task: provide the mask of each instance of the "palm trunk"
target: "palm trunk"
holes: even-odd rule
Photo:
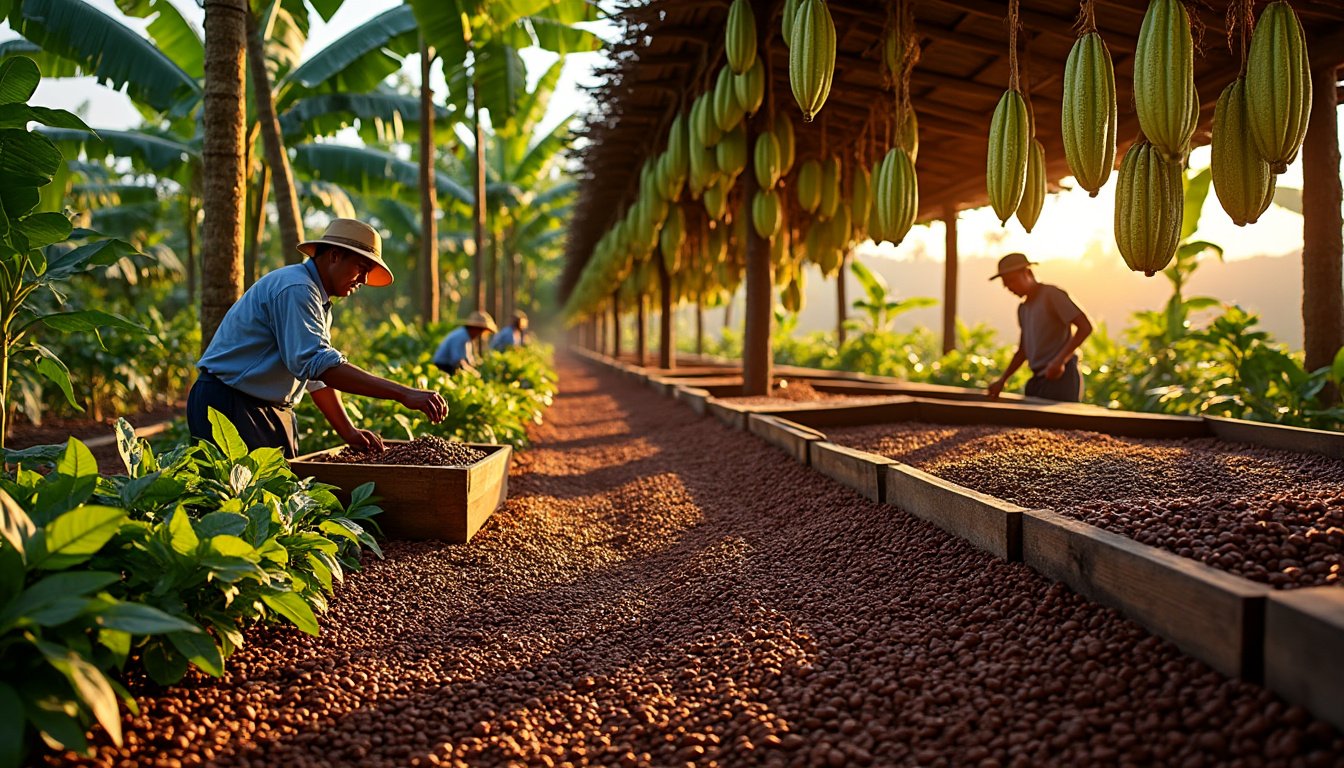
[[[183,203],[185,210],[184,232],[186,240],[186,275],[189,304],[195,304],[198,298],[198,266],[195,241],[197,222],[197,213],[194,190],[189,190],[183,196]]]
[[[837,279],[837,328],[836,332],[837,348],[845,343],[846,337],[845,323],[847,310],[846,283],[847,266],[851,254],[847,251],[843,255]]]
[[[204,0],[205,19],[203,172],[205,176],[203,203],[205,213],[203,250],[201,319],[203,351],[208,345],[225,314],[242,294],[242,273],[244,202],[245,67],[244,62],[248,8],[246,0]]]
[[[269,195],[271,179],[268,166],[262,166],[252,193],[252,206],[249,222],[251,229],[248,239],[248,244],[244,259],[244,285],[245,289],[254,284],[258,277],[258,265],[265,228],[266,203]]]
[[[475,309],[485,309],[484,262],[485,258],[484,245],[486,222],[486,199],[484,135],[480,117],[480,106],[476,88],[473,88],[474,125],[475,137],[475,183],[474,190],[475,242],[473,282]]]
[[[498,289],[499,285],[498,274],[499,252],[498,244],[499,240],[498,233],[492,232],[490,236],[490,244],[487,268],[487,289],[486,293],[487,301],[487,310],[493,317],[499,317]]]
[[[438,323],[440,316],[439,257],[437,246],[437,225],[434,214],[438,207],[435,168],[434,118],[433,93],[430,83],[431,68],[435,54],[434,49],[426,45],[422,37],[420,43],[421,69],[419,163],[421,198],[421,252],[420,256],[421,288],[421,310],[423,320],[428,323]]]
[[[301,216],[296,190],[275,107],[269,74],[266,65],[262,33],[254,15],[250,11],[246,14],[247,32],[247,55],[252,74],[253,94],[266,162],[269,167],[275,192],[282,254],[286,264],[298,263],[303,258],[297,249],[302,236]]]

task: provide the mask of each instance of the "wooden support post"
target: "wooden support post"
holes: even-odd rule
[[[595,327],[596,339],[596,351],[603,354],[607,353],[605,313],[598,313],[592,316],[592,321]]]
[[[703,356],[704,326],[704,317],[703,296],[697,292],[696,301],[696,327],[695,348],[697,356]]]
[[[848,264],[852,253],[848,250],[843,255],[837,279],[837,311],[836,344],[837,348],[843,345],[846,339],[845,323],[847,315],[846,280]]]
[[[749,152],[747,165],[741,177],[746,183],[739,214],[749,223],[746,227],[745,314],[742,359],[744,369],[742,395],[747,396],[763,396],[769,394],[772,382],[772,364],[771,331],[773,319],[773,268],[769,245],[751,225],[751,202],[758,188],[753,168],[754,162]],[[753,147],[756,138],[765,127],[774,104],[774,93],[767,93],[766,99],[772,108],[760,110],[746,125],[746,146]],[[770,44],[769,24],[757,24],[758,48],[769,62]],[[753,3],[758,18],[769,19],[772,3],[759,0]],[[767,88],[772,89],[771,77],[767,76]]]
[[[660,294],[660,344],[659,367],[663,369],[675,369],[676,357],[674,334],[674,326],[675,318],[672,281],[663,259],[657,258]]]
[[[944,220],[946,228],[945,247],[945,292],[943,310],[943,353],[946,354],[956,349],[957,293],[958,256],[957,249],[957,221],[958,213],[955,208],[947,208],[944,213]]]
[[[640,293],[637,297],[637,337],[636,364],[640,366],[644,365],[646,361],[647,347],[646,328],[647,330],[646,313],[646,300],[644,294]]]
[[[619,359],[621,352],[621,338],[620,315],[619,298],[618,294],[613,294],[611,301],[612,345],[612,358]]]
[[[1338,141],[1337,90],[1329,86],[1336,81],[1336,67],[1332,65],[1316,69],[1312,74],[1315,85],[1308,127],[1302,151],[1304,244],[1303,249],[1303,285],[1302,308],[1304,335],[1305,364],[1308,371],[1331,365],[1337,352],[1344,344],[1344,243],[1341,236],[1341,206],[1340,147]],[[1322,393],[1322,400],[1332,403],[1339,399],[1339,390],[1333,387]]]

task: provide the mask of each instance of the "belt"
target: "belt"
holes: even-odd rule
[[[240,398],[249,401],[256,406],[284,410],[292,410],[293,402],[274,402],[255,397],[229,384],[205,368],[199,368],[198,380],[208,381],[225,387],[231,390]]]

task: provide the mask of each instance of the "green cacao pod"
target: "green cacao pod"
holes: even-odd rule
[[[763,190],[755,192],[752,208],[752,218],[756,233],[762,238],[768,240],[774,238],[779,231],[782,221],[778,197],[773,191]]]
[[[885,156],[872,172],[870,177],[869,194],[869,213],[866,223],[867,234],[874,242],[879,243],[887,240],[884,225],[884,218],[880,213],[883,207],[879,202],[882,193],[883,175],[883,169],[886,164]]]
[[[1156,147],[1145,141],[1133,144],[1122,160],[1117,186],[1115,216],[1115,235],[1118,248],[1127,265],[1133,270],[1151,276],[1166,267],[1175,253],[1181,237],[1184,211],[1184,196],[1180,163],[1168,160]]]
[[[1312,98],[1310,65],[1301,24],[1294,10],[1284,0],[1275,0],[1265,8],[1254,30],[1246,67],[1246,100],[1251,134],[1260,155],[1276,174],[1282,173],[1295,158],[1304,140]],[[1324,87],[1335,87],[1332,81]]]
[[[730,131],[725,132],[719,143],[715,148],[716,161],[721,173],[735,180],[745,169],[748,157],[747,137],[744,125],[740,123]]]
[[[711,222],[705,241],[705,256],[709,263],[714,264],[722,263],[725,259],[727,254],[727,248],[726,227],[720,223]]]
[[[830,11],[824,0],[802,0],[794,24],[790,41],[789,68],[791,89],[803,115],[804,122],[810,122],[822,108],[830,92],[834,71],[836,51],[836,32]]]
[[[791,46],[792,35],[798,11],[801,4],[801,0],[785,0],[781,15],[781,22],[782,38],[786,46]]]
[[[680,206],[672,206],[663,224],[659,238],[659,245],[664,265],[669,273],[676,273],[681,267],[681,252],[685,237],[685,230],[684,217]]]
[[[669,173],[674,177],[680,177],[684,180],[689,171],[689,132],[687,115],[683,112],[679,112],[674,118],[669,129],[667,150],[669,169]]]
[[[780,178],[781,163],[779,143],[771,132],[765,130],[757,138],[753,155],[753,168],[758,186],[763,190],[772,190]]]
[[[765,91],[765,70],[762,60],[758,58],[748,71],[740,75],[735,75],[733,79],[735,92],[738,102],[747,115],[754,115],[763,103]]]
[[[841,200],[841,175],[842,171],[839,159],[833,156],[823,161],[820,188],[820,198],[817,213],[818,217],[828,220],[834,216]]]
[[[907,112],[906,118],[901,131],[901,141],[909,156],[912,163],[917,162],[919,147],[918,120],[915,111],[912,109]]]
[[[730,8],[726,27],[725,52],[729,65],[735,74],[744,74],[757,60],[757,35],[754,13],[748,0],[734,0]]]
[[[724,218],[727,210],[727,194],[731,186],[731,180],[726,176],[721,175],[718,182],[707,187],[702,194],[702,201],[709,218],[717,220]]]
[[[790,172],[795,162],[795,136],[793,124],[784,113],[780,112],[775,117],[771,128],[771,132],[779,143],[780,149],[780,176],[782,177]]]
[[[1211,152],[1211,177],[1214,190],[1221,206],[1238,227],[1256,222],[1272,200],[1275,187],[1275,177],[1269,165],[1260,155],[1250,135],[1246,102],[1246,80],[1239,78],[1226,87],[1217,102],[1214,115]]]
[[[1091,32],[1077,38],[1066,62],[1061,119],[1061,133],[1068,167],[1080,186],[1094,197],[1109,178],[1115,165],[1116,145],[1117,103],[1112,58],[1099,33]]]
[[[736,128],[742,121],[745,113],[737,98],[734,76],[728,68],[724,67],[720,70],[717,82],[713,90],[713,109],[715,120],[721,131],[726,132]]]
[[[720,175],[715,149],[705,148],[697,141],[691,141],[690,146],[690,157],[688,181],[693,199],[702,196],[704,190],[715,183]]]
[[[815,158],[802,163],[798,171],[795,182],[798,203],[802,209],[809,213],[816,212],[820,204],[821,198],[822,166]]]
[[[1151,0],[1141,27],[1134,58],[1134,100],[1141,129],[1148,140],[1170,161],[1184,163],[1197,122],[1198,106],[1194,83],[1193,46],[1189,17],[1181,0]]]
[[[799,272],[793,275],[793,279],[786,285],[781,294],[781,302],[786,312],[790,314],[797,314],[802,311],[804,305],[803,292],[803,274]]]
[[[696,98],[692,105],[691,118],[692,129],[697,141],[704,147],[711,148],[717,144],[722,134],[715,112],[715,90],[710,90]]]
[[[850,193],[848,206],[852,223],[853,235],[857,238],[862,238],[867,232],[867,226],[871,204],[871,181],[869,172],[864,166],[856,164],[851,175],[850,186]]]
[[[1047,183],[1044,148],[1039,140],[1033,138],[1029,152],[1028,166],[1024,193],[1016,212],[1016,216],[1026,232],[1031,232],[1041,212],[1047,191]]]
[[[1004,93],[994,113],[990,128],[987,163],[987,190],[991,205],[1001,224],[1005,224],[1017,209],[1024,192],[1031,137],[1026,104],[1020,92],[1010,89]]]
[[[900,244],[913,225],[919,206],[918,181],[914,166],[905,150],[897,147],[890,150],[884,159],[879,171],[878,195],[873,200],[878,209],[883,237],[896,245]]]

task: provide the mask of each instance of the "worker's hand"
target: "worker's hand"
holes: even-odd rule
[[[1044,373],[1045,377],[1049,380],[1058,380],[1063,374],[1066,366],[1066,362],[1057,361],[1053,361],[1046,369]]]
[[[360,429],[356,429],[347,435],[343,436],[347,443],[353,448],[360,451],[364,451],[381,452],[385,447],[382,439],[378,434],[368,430]]]
[[[988,398],[997,399],[1000,395],[1005,386],[1006,382],[1001,378],[991,383],[987,389]]]
[[[445,400],[440,394],[431,390],[422,390],[410,389],[401,402],[404,406],[412,410],[420,411],[426,415],[432,423],[438,424],[446,417],[448,410]]]

